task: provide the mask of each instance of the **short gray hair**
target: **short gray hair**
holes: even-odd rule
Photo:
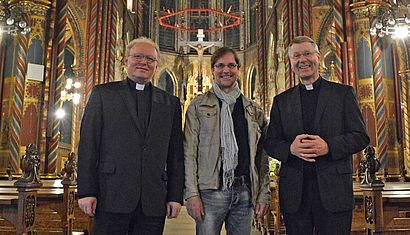
[[[298,36],[294,38],[289,45],[288,50],[288,55],[290,51],[291,46],[295,44],[299,44],[307,42],[311,43],[313,45],[315,52],[319,53],[319,49],[318,46],[313,39],[307,36]]]
[[[153,40],[146,37],[140,37],[138,38],[133,40],[126,46],[125,55],[126,56],[128,56],[130,51],[136,44],[141,43],[146,43],[152,45],[155,49],[157,53],[158,58],[157,59],[159,62],[160,60],[160,50],[158,44],[153,41]]]

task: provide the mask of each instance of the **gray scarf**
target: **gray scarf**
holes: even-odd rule
[[[223,190],[231,188],[234,178],[234,172],[236,167],[238,163],[238,147],[237,142],[235,137],[233,121],[232,116],[232,112],[237,99],[241,94],[241,92],[236,81],[233,89],[230,93],[226,93],[221,90],[217,84],[213,83],[213,88],[216,96],[222,101],[221,114],[220,116],[221,120],[220,130],[221,140],[222,157],[223,171]]]

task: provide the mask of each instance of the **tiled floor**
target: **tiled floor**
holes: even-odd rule
[[[195,234],[195,223],[194,221],[188,214],[185,206],[183,206],[181,210],[181,212],[178,218],[169,220],[167,218],[164,231],[164,235],[191,235]],[[260,235],[261,233],[257,231],[252,231],[252,235]],[[224,235],[226,234],[224,230],[224,228],[221,234]]]

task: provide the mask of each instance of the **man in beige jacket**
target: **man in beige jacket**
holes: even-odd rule
[[[224,222],[227,234],[239,234],[249,235],[251,231],[252,218],[255,210],[256,218],[262,218],[269,209],[270,197],[267,155],[262,151],[263,130],[265,126],[265,120],[263,111],[258,105],[242,95],[237,82],[240,64],[236,52],[229,48],[223,47],[215,51],[211,59],[211,63],[214,79],[213,89],[193,99],[187,111],[184,132],[185,182],[188,214],[196,221],[196,234],[219,234]]]

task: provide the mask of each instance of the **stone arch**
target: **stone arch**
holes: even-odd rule
[[[167,69],[166,69],[161,72],[157,82],[158,89],[159,88],[173,95],[178,95],[178,82],[174,74]]]
[[[78,15],[76,11],[74,6],[73,6],[69,3],[67,7],[67,24],[72,38],[72,42],[74,47],[74,62],[73,67],[77,68],[75,70],[79,72],[80,73],[76,75],[84,78],[85,74],[82,74],[82,70],[85,69],[84,65],[86,64],[86,57],[87,53],[85,53],[84,39],[83,37],[84,33],[83,32],[84,30],[82,25],[81,22],[82,21]]]
[[[247,87],[248,93],[248,97],[253,100],[255,100],[257,96],[258,91],[257,90],[258,81],[257,74],[257,70],[255,66],[254,65],[250,66],[250,67],[248,71],[247,79],[248,89]]]

